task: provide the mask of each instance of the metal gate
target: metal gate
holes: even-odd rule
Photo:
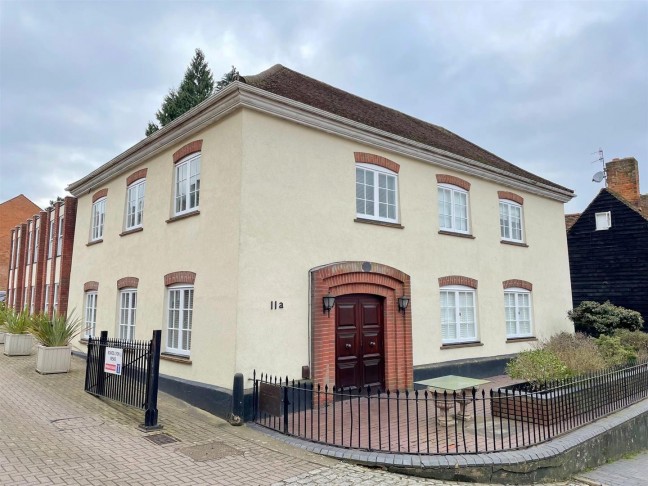
[[[88,342],[85,387],[85,391],[93,395],[103,397],[121,402],[127,405],[145,410],[145,428],[158,428],[158,412],[157,405],[161,335],[161,330],[154,330],[151,341],[132,341],[112,338],[108,339],[108,331],[102,331],[99,339],[89,337]]]

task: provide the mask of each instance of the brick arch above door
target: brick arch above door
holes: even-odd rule
[[[385,363],[385,388],[396,389],[413,388],[413,363],[411,305],[402,314],[398,309],[397,299],[404,295],[411,296],[410,276],[401,271],[389,266],[372,262],[350,261],[334,263],[315,268],[310,271],[311,282],[311,376],[316,383],[335,385],[335,310],[329,315],[323,312],[323,297],[329,293],[334,296],[353,294],[370,294],[384,297],[384,341]]]

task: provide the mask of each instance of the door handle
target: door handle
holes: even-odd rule
[[[372,348],[374,346],[377,344],[373,341],[370,341],[369,344]]]
[[[352,345],[351,347],[351,344],[347,343],[346,345],[345,343],[345,348],[347,349],[351,349]]]

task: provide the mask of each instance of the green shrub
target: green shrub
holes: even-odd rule
[[[630,331],[623,329],[615,331],[614,336],[619,338],[622,345],[633,349],[637,354],[638,359],[648,359],[648,333],[641,331]]]
[[[4,331],[13,334],[28,334],[32,320],[30,316],[26,311],[16,312],[11,309],[7,309],[4,313]]]
[[[596,339],[596,343],[608,366],[617,366],[626,364],[637,359],[637,353],[633,349],[622,344],[619,336],[607,336],[603,335]]]
[[[568,312],[568,318],[574,322],[576,330],[595,337],[602,335],[612,335],[616,329],[626,329],[631,331],[635,331],[641,329],[643,322],[643,318],[638,312],[613,305],[608,301],[602,304],[590,301],[583,301],[575,308]]]
[[[607,364],[601,352],[594,339],[582,333],[570,334],[572,333],[563,332],[553,336],[540,344],[541,348],[551,352],[567,367],[571,375],[576,375],[594,372],[605,368]]]
[[[569,377],[570,373],[567,367],[553,352],[543,349],[538,349],[534,350],[521,352],[518,356],[509,362],[506,367],[507,374],[512,378],[523,379],[537,385],[553,380],[563,379]]]
[[[79,318],[75,317],[73,311],[69,316],[59,315],[55,313],[51,319],[45,315],[40,315],[34,316],[30,329],[35,338],[44,346],[49,347],[68,346],[71,341],[82,329],[83,323]]]

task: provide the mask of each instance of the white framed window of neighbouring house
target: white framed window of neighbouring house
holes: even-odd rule
[[[46,313],[47,314],[49,310],[49,300],[50,286],[48,283],[45,287],[44,307],[44,313]]]
[[[532,319],[532,305],[531,292],[521,288],[510,288],[505,290],[504,295],[507,338],[516,338],[529,337],[533,336]]]
[[[47,258],[50,259],[52,258],[52,255],[54,243],[54,236],[55,222],[52,218],[49,222],[49,234],[48,245]]]
[[[501,240],[520,243],[524,243],[523,224],[523,206],[513,201],[500,199],[499,203],[500,225]]]
[[[175,165],[174,170],[175,174],[174,179],[175,186],[174,195],[174,214],[179,215],[199,209],[200,194],[201,153],[196,153],[188,156],[181,160]]]
[[[125,288],[120,291],[119,300],[119,333],[120,339],[129,340],[133,340],[135,335],[137,299],[137,289],[133,288]]]
[[[394,223],[398,223],[398,174],[388,169],[370,164],[356,163],[356,213],[358,218],[368,219]]]
[[[64,217],[62,214],[59,218],[58,231],[58,238],[56,255],[59,256],[62,254],[63,238],[64,221]]]
[[[139,179],[139,180],[130,185],[127,190],[126,215],[126,220],[125,229],[128,230],[139,228],[143,226],[143,215],[146,179]]]
[[[437,188],[438,200],[439,226],[441,230],[468,234],[470,232],[469,219],[469,196],[468,191],[450,184],[439,184]]]
[[[441,327],[442,344],[452,344],[466,342],[473,342],[477,341],[477,323],[476,300],[476,293],[475,289],[465,286],[458,285],[454,286],[445,286],[440,289]]]
[[[191,348],[193,312],[194,292],[193,286],[187,286],[183,285],[171,287],[167,289],[168,294],[167,299],[168,304],[167,313],[167,326],[166,349],[167,353],[189,356]]]
[[[604,230],[608,230],[611,226],[611,212],[610,211],[606,212],[601,212],[595,213],[595,217],[596,229],[597,231]]]
[[[52,304],[53,314],[57,314],[58,312],[59,289],[59,285],[57,282],[54,286],[54,291],[53,300]]]
[[[34,263],[38,262],[39,241],[40,239],[40,220],[35,226],[35,235],[33,249],[33,261]]]
[[[32,248],[34,232],[34,227],[35,223],[33,222],[29,224],[28,234],[29,236],[28,240],[27,253],[27,264],[30,264],[32,261]]]

